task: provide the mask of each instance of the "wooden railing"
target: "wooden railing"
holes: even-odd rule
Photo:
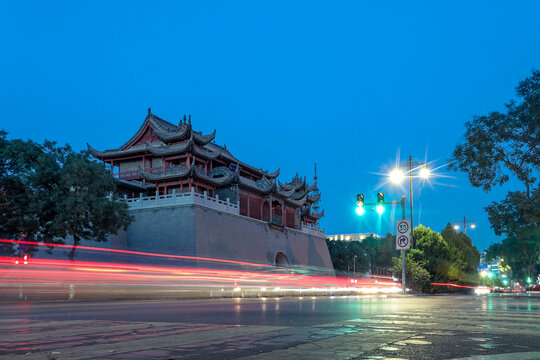
[[[237,215],[239,215],[239,205],[230,202],[228,198],[225,200],[220,200],[217,194],[215,198],[209,196],[205,193],[203,194],[195,193],[194,191],[182,193],[177,193],[174,189],[171,194],[167,194],[150,196],[140,196],[137,198],[129,198],[125,197],[124,200],[128,205],[130,210],[137,209],[145,209],[179,205],[189,205],[194,204],[225,212]]]

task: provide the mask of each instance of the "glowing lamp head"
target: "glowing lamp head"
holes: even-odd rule
[[[487,274],[488,278],[491,278],[495,275],[493,273],[489,272]]]
[[[483,272],[482,270],[480,274],[483,278],[484,277],[487,275],[487,271],[483,270]]]
[[[530,284],[532,283],[532,278],[530,277],[527,278],[527,283]]]
[[[399,168],[395,168],[390,172],[389,177],[390,182],[394,183],[395,184],[401,184],[405,179],[405,173],[401,170]]]
[[[356,209],[356,214],[360,216],[364,215],[365,211],[364,207],[362,206],[357,206]]]
[[[473,229],[477,227],[476,226],[475,224],[471,224],[471,226],[469,226]]]
[[[460,226],[459,228],[459,225],[455,225],[454,228],[455,230],[459,230]]]
[[[375,209],[376,209],[376,212],[380,215],[382,215],[384,211],[384,206],[382,205],[377,205]]]
[[[431,174],[431,170],[429,168],[425,167],[424,167],[420,170],[419,174],[420,178],[424,179],[426,180],[430,178]]]

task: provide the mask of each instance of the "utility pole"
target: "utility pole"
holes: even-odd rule
[[[454,227],[457,231],[460,227],[459,223],[463,223],[463,231],[466,236],[467,224],[467,223],[471,223],[469,227],[473,229],[476,227],[474,220],[467,220],[465,216],[464,216],[463,220],[459,220],[461,221],[455,223]]]

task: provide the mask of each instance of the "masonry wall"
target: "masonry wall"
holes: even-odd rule
[[[274,265],[277,253],[283,252],[291,265],[302,265],[326,268],[333,275],[333,269],[324,237],[313,236],[291,229],[270,227],[266,222],[230,214],[194,205],[184,205],[175,207],[133,210],[134,221],[125,234],[120,234],[113,241],[113,248],[159,253],[214,258]]]

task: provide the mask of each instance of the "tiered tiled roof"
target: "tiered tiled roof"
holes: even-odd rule
[[[306,180],[296,175],[291,182],[285,184],[276,179],[279,174],[279,169],[272,173],[254,167],[242,162],[232,155],[225,147],[214,143],[216,131],[206,135],[193,130],[190,117],[175,125],[156,116],[149,109],[146,118],[135,135],[119,148],[111,150],[101,151],[94,149],[87,143],[88,150],[96,157],[102,160],[116,163],[144,155],[148,157],[176,157],[183,156],[189,158],[186,164],[147,170],[139,165],[138,171],[133,171],[134,178],[138,176],[143,182],[120,180],[122,184],[138,190],[146,190],[155,184],[192,177],[219,188],[233,184],[237,184],[239,188],[249,192],[261,195],[271,195],[297,208],[302,208],[302,215],[317,220],[325,213],[311,213],[310,205],[317,202],[320,198],[316,184],[307,185]],[[200,162],[217,160],[222,164],[227,165],[213,168],[201,167]],[[195,164],[195,157],[199,162]]]

